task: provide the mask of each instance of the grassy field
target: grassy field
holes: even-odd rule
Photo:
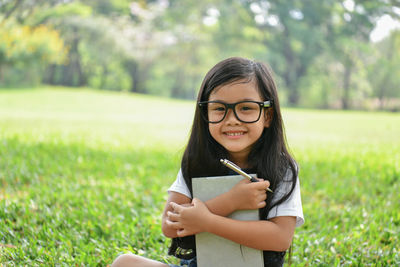
[[[162,209],[167,196],[166,191],[175,178],[191,124],[194,102],[173,100],[147,96],[87,90],[55,88],[36,89],[0,90],[0,266],[107,266],[118,254],[129,251],[159,260],[174,261],[166,256],[169,240],[163,237],[160,226]],[[400,114],[283,109],[289,146],[299,164],[303,206],[306,223],[296,231],[293,248],[293,266],[400,266]]]

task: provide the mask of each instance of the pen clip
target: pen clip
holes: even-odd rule
[[[227,159],[225,159],[223,160],[225,164],[228,163],[240,170],[242,169],[239,167],[239,166],[232,162]]]
[[[252,180],[252,176],[243,171],[241,168],[232,162],[226,159],[222,160],[222,159],[219,161],[227,167],[231,169],[235,172],[241,175],[250,180]]]

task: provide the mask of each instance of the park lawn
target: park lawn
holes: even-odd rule
[[[161,212],[167,196],[166,191],[175,178],[191,125],[195,102],[131,94],[78,89],[44,87],[33,89],[0,90],[0,266],[33,266],[37,265],[62,266],[104,266],[111,263],[118,254],[129,251],[159,260],[174,261],[166,256],[169,242],[161,233]],[[294,266],[400,266],[400,200],[399,196],[400,174],[400,114],[392,113],[283,109],[289,147],[300,166],[300,177],[305,225],[297,229],[294,240],[292,261]]]

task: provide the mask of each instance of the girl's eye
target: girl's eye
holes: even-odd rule
[[[240,107],[240,110],[243,111],[251,111],[255,109],[254,106],[248,105],[244,105]]]
[[[221,105],[210,105],[209,108],[210,111],[220,112],[224,112],[225,110],[225,106]]]

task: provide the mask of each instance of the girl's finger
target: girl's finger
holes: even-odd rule
[[[177,232],[178,237],[183,237],[187,234],[186,233],[185,229],[179,229]]]
[[[178,221],[179,217],[179,214],[169,211],[167,213],[168,219],[174,222]]]
[[[255,183],[256,188],[260,190],[267,190],[265,189],[269,188],[270,184],[268,180],[267,182],[265,179],[265,181],[253,183],[254,185]]]
[[[259,192],[258,199],[260,199],[260,201],[264,201],[267,197],[266,191],[264,190],[260,191]]]
[[[202,205],[203,202],[201,200],[197,198],[193,198],[192,203],[194,206]]]
[[[245,178],[241,180],[237,183],[248,184],[252,182],[248,180],[250,179]]]
[[[260,203],[259,201],[258,208],[262,208],[266,206],[266,202],[265,201],[261,201]]]
[[[172,209],[176,212],[179,213],[182,208],[182,206],[174,202],[170,202],[169,204]]]
[[[167,225],[172,228],[177,230],[181,229],[181,226],[179,222],[175,222],[168,219],[167,218],[166,223]]]

